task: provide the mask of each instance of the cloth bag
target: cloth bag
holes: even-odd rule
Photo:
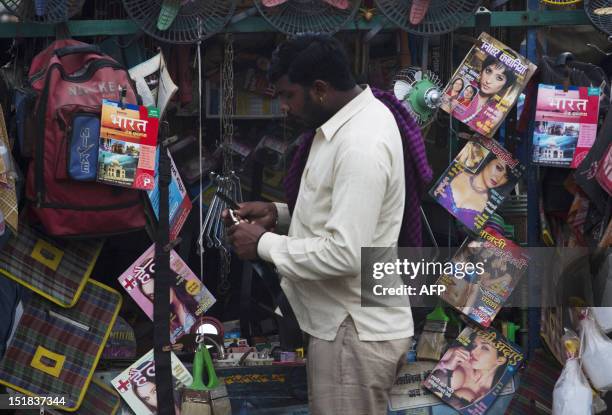
[[[93,374],[120,309],[123,298],[118,292],[94,280],[90,280],[86,284],[78,301],[72,308],[63,308],[37,295],[32,295],[24,305],[23,315],[17,325],[16,331],[0,364],[0,383],[23,394],[35,396],[58,395],[64,402],[58,405],[59,409],[74,411],[80,407],[87,391]]]

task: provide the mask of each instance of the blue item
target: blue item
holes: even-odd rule
[[[100,129],[100,122],[99,115],[95,114],[76,114],[73,119],[69,145],[68,173],[71,179],[82,181],[95,181],[97,172]]]

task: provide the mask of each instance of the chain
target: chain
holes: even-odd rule
[[[224,56],[221,73],[221,89],[222,93],[220,123],[220,134],[223,159],[222,174],[224,178],[229,180],[230,176],[233,172],[233,166],[231,148],[234,131],[233,119],[234,111],[234,82],[233,63],[234,57],[233,42],[233,38],[231,34],[226,34]],[[229,278],[230,273],[231,255],[229,251],[223,248],[219,250],[220,256],[220,268],[218,290],[219,297],[226,297],[232,287]],[[228,301],[229,297],[225,299]]]

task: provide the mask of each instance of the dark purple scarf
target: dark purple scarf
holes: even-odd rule
[[[398,241],[399,246],[405,247],[422,246],[420,206],[420,198],[427,185],[432,179],[432,170],[427,161],[424,143],[420,128],[414,120],[409,112],[396,97],[393,93],[372,88],[373,95],[387,106],[392,113],[398,125],[401,134],[404,154],[406,197],[402,224]],[[311,131],[304,134],[283,182],[286,197],[289,208],[292,213],[298,197],[301,179],[309,154],[315,133]]]

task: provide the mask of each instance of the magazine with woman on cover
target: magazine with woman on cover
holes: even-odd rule
[[[455,274],[444,274],[437,281],[437,285],[444,285],[447,289],[439,296],[445,301],[477,323],[485,327],[489,326],[516,286],[519,280],[526,271],[528,258],[523,249],[491,228],[487,227],[480,231],[479,239],[471,239],[460,248],[452,259],[453,264],[459,265]],[[468,264],[476,264],[480,266],[468,268]]]
[[[424,382],[424,386],[445,402],[464,415],[482,415],[486,413],[524,361],[524,355],[520,348],[509,341],[492,328],[482,328],[471,326],[467,326],[449,348]]]
[[[517,182],[524,168],[511,154],[496,141],[481,136],[477,136],[466,144],[430,191],[431,196],[469,229],[475,232],[479,232]]]
[[[522,91],[537,68],[534,64],[498,40],[483,32],[451,78],[443,93],[441,109],[468,126],[474,131],[491,139],[512,107],[513,107]]]

